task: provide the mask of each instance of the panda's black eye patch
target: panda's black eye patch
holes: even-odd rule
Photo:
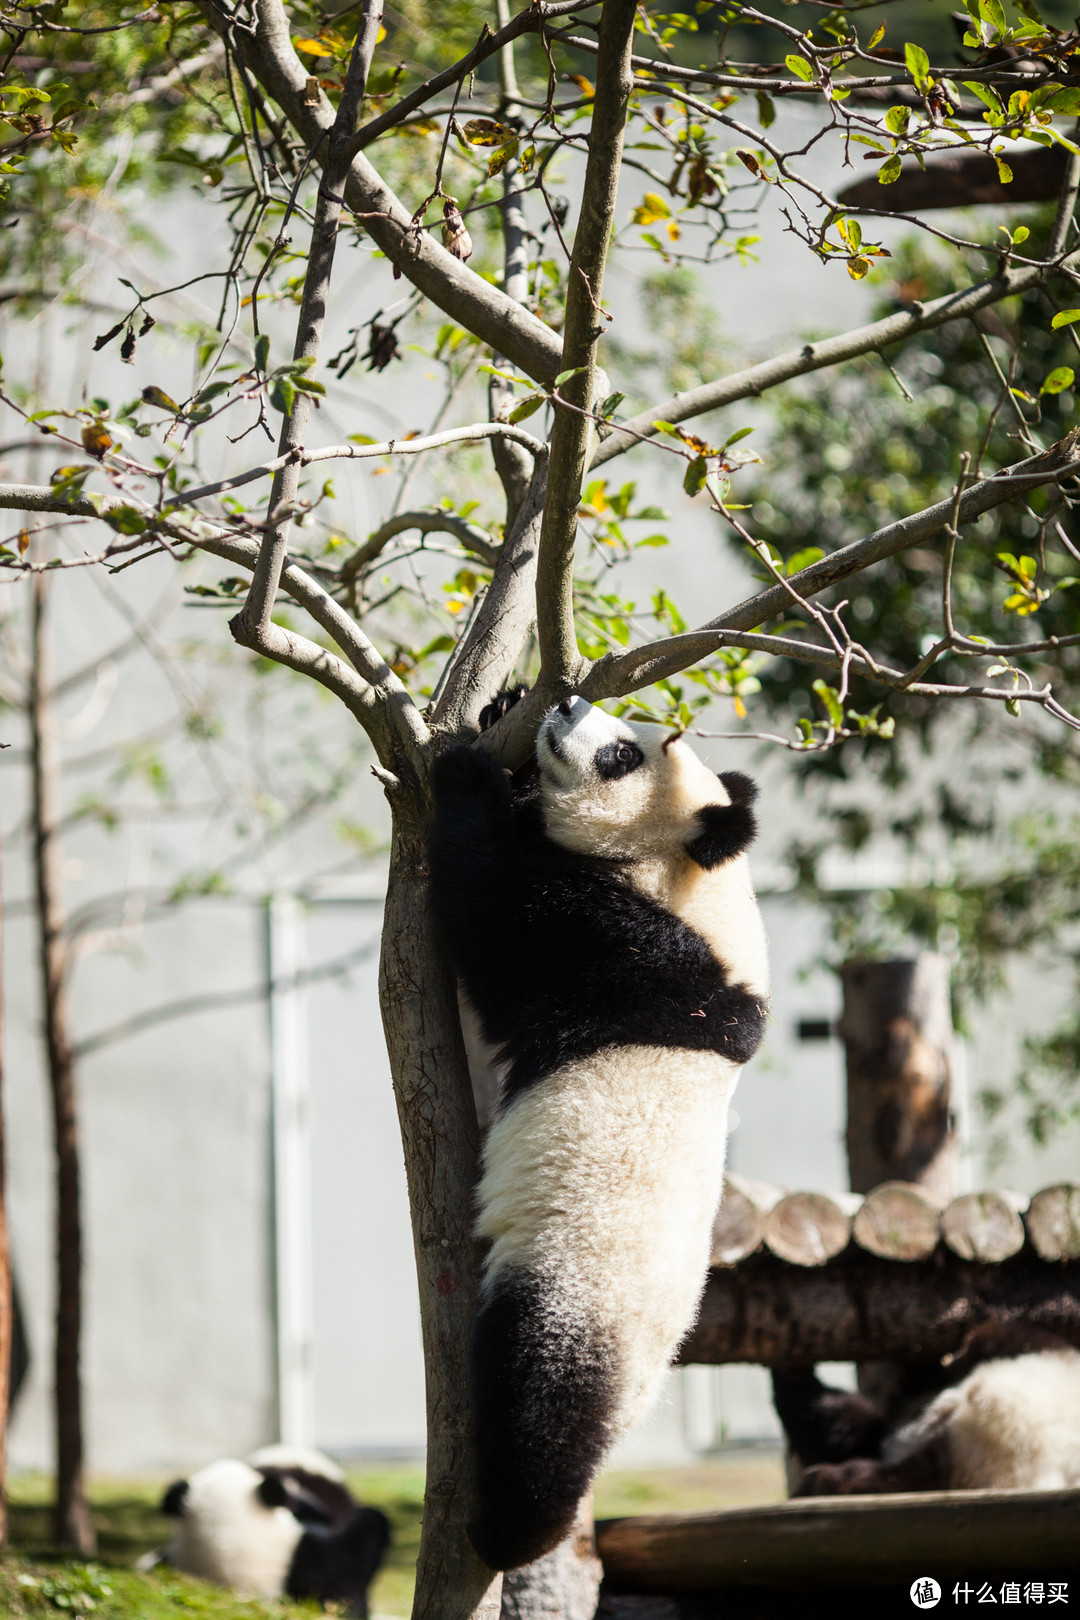
[[[613,780],[626,776],[643,764],[644,755],[641,749],[633,742],[621,740],[601,747],[595,755],[595,766],[600,777],[605,780]]]

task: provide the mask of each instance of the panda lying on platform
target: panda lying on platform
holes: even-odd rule
[[[445,949],[507,1078],[485,1146],[477,1231],[489,1243],[472,1358],[479,1506],[469,1534],[488,1567],[507,1569],[535,1560],[565,1537],[607,1449],[650,1408],[676,1348],[692,1323],[707,1272],[710,1228],[721,1193],[729,1102],[741,1067],[754,1055],[764,1030],[768,990],[766,943],[745,853],[755,833],[753,784],[737,771],[714,776],[685,743],[655,725],[629,725],[574,697],[548,712],[537,740],[538,787],[526,802],[513,802],[506,774],[479,749],[457,748],[442,755],[433,774],[436,814],[430,853],[431,902]]]
[[[915,1378],[924,1385],[922,1394],[901,1402],[900,1418],[892,1420],[862,1395],[827,1388],[812,1371],[773,1374],[774,1400],[791,1449],[806,1471],[793,1495],[809,1496],[991,1488],[1045,1490],[1080,1486],[1080,1352],[1050,1334],[1019,1330],[974,1335],[970,1349],[949,1366]]]
[[[367,1617],[367,1591],[389,1542],[389,1523],[380,1511],[357,1504],[331,1460],[312,1450],[272,1446],[255,1453],[248,1462],[223,1458],[169,1487],[162,1502],[162,1512],[177,1519],[174,1534],[162,1557],[175,1568],[251,1596],[273,1599],[286,1596],[344,1603],[350,1616]]]

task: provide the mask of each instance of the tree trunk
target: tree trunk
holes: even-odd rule
[[[402,1135],[411,1206],[425,1356],[428,1446],[424,1513],[413,1620],[499,1620],[500,1580],[476,1557],[466,1533],[473,1493],[468,1361],[480,1266],[472,1232],[473,1194],[476,1180],[479,1132],[457,1009],[456,988],[435,944],[426,899],[427,814],[420,791],[404,785],[393,791],[394,827],[380,966],[380,991],[383,1019]]]
[[[3,1093],[3,912],[2,881],[0,877],[0,1548],[7,1546],[8,1530],[6,1484],[6,1458],[7,1418],[11,1395],[11,1374],[13,1339],[13,1303],[8,1232],[6,1213],[5,1151]]]
[[[918,1184],[944,1201],[956,1194],[956,1151],[951,1104],[951,1021],[948,963],[937,953],[923,952],[913,959],[846,963],[842,970],[844,1002],[840,1031],[845,1043],[847,1063],[847,1149],[851,1190],[865,1194],[886,1181]],[[891,1404],[901,1383],[898,1366],[864,1364],[857,1367],[859,1389],[869,1397]]]
[[[847,1148],[851,1190],[867,1193],[884,1181],[915,1182],[948,1199],[956,1192],[956,1156],[951,1113],[951,1025],[947,961],[936,953],[924,952],[912,960],[846,963],[842,970],[844,1005],[840,1028],[847,1054]]]
[[[53,1113],[56,1162],[56,1250],[57,1272],[55,1359],[56,1491],[54,1534],[57,1543],[88,1556],[96,1551],[96,1539],[84,1490],[82,1400],[80,1369],[82,1252],[79,1151],[72,1054],[68,1031],[66,963],[61,896],[61,854],[57,831],[59,823],[59,769],[51,695],[51,670],[48,636],[48,575],[36,572],[33,584],[31,703],[31,741],[33,792],[33,849],[39,919],[42,1002]]]
[[[501,1620],[594,1620],[603,1570],[596,1551],[591,1491],[581,1504],[577,1522],[571,1534],[549,1553],[530,1564],[503,1577]]]

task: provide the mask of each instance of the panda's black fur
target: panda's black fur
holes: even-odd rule
[[[754,835],[754,785],[738,771],[714,778],[686,746],[653,727],[630,727],[573,698],[547,715],[538,744],[539,776],[514,795],[506,774],[479,749],[455,748],[438,759],[433,776],[436,815],[430,849],[431,904],[442,942],[505,1076],[500,1104],[486,1143],[478,1231],[490,1244],[472,1362],[479,1506],[469,1534],[489,1567],[513,1568],[539,1557],[565,1535],[608,1447],[650,1404],[669,1357],[690,1325],[707,1265],[708,1235],[722,1176],[727,1101],[739,1069],[757,1050],[768,1014],[764,940],[743,856]],[[588,811],[632,801],[643,780],[660,792],[641,819],[662,854],[665,881],[650,875],[649,851],[634,853],[634,809],[622,842],[618,820],[570,826],[579,799]],[[628,1200],[616,1248],[598,1252],[604,1225],[621,1196]],[[729,893],[735,924],[721,954],[706,925],[724,914]],[[752,935],[745,981],[739,935],[743,916]],[[671,1145],[681,1130],[693,1143],[681,1156]],[[648,1164],[655,1116],[656,1166]]]
[[[978,1488],[1049,1488],[1080,1484],[1080,1354],[1058,1335],[1019,1321],[985,1324],[972,1332],[960,1353],[933,1363],[917,1363],[900,1370],[889,1401],[872,1401],[862,1394],[829,1388],[810,1367],[772,1372],[774,1403],[800,1474],[793,1496],[841,1495]]]
[[[303,1599],[345,1605],[341,1612],[356,1617],[367,1617],[367,1591],[390,1542],[389,1522],[379,1510],[358,1504],[331,1463],[304,1449],[291,1459],[285,1447],[272,1447],[245,1463],[223,1458],[188,1478],[176,1481],[165,1491],[160,1512],[177,1520],[177,1530],[163,1557],[180,1569],[255,1596]]]
[[[506,774],[484,753],[463,747],[444,754],[433,772],[438,812],[431,848],[432,901],[444,940],[490,1041],[509,1066],[504,1091],[508,1096],[567,1063],[609,1046],[661,1045],[718,1052],[738,1065],[750,1061],[762,1038],[767,1013],[760,997],[733,983],[699,934],[628,884],[616,863],[568,852],[546,836],[536,796],[515,810]],[[712,810],[686,852],[706,870],[744,851],[754,835],[752,782],[732,771],[721,779],[735,782],[741,801]]]

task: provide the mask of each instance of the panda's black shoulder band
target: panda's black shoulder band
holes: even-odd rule
[[[757,833],[756,819],[748,802],[734,802],[725,806],[717,805],[707,806],[698,812],[698,821],[703,831],[686,846],[687,853],[702,869],[711,870],[736,857],[748,848]]]

